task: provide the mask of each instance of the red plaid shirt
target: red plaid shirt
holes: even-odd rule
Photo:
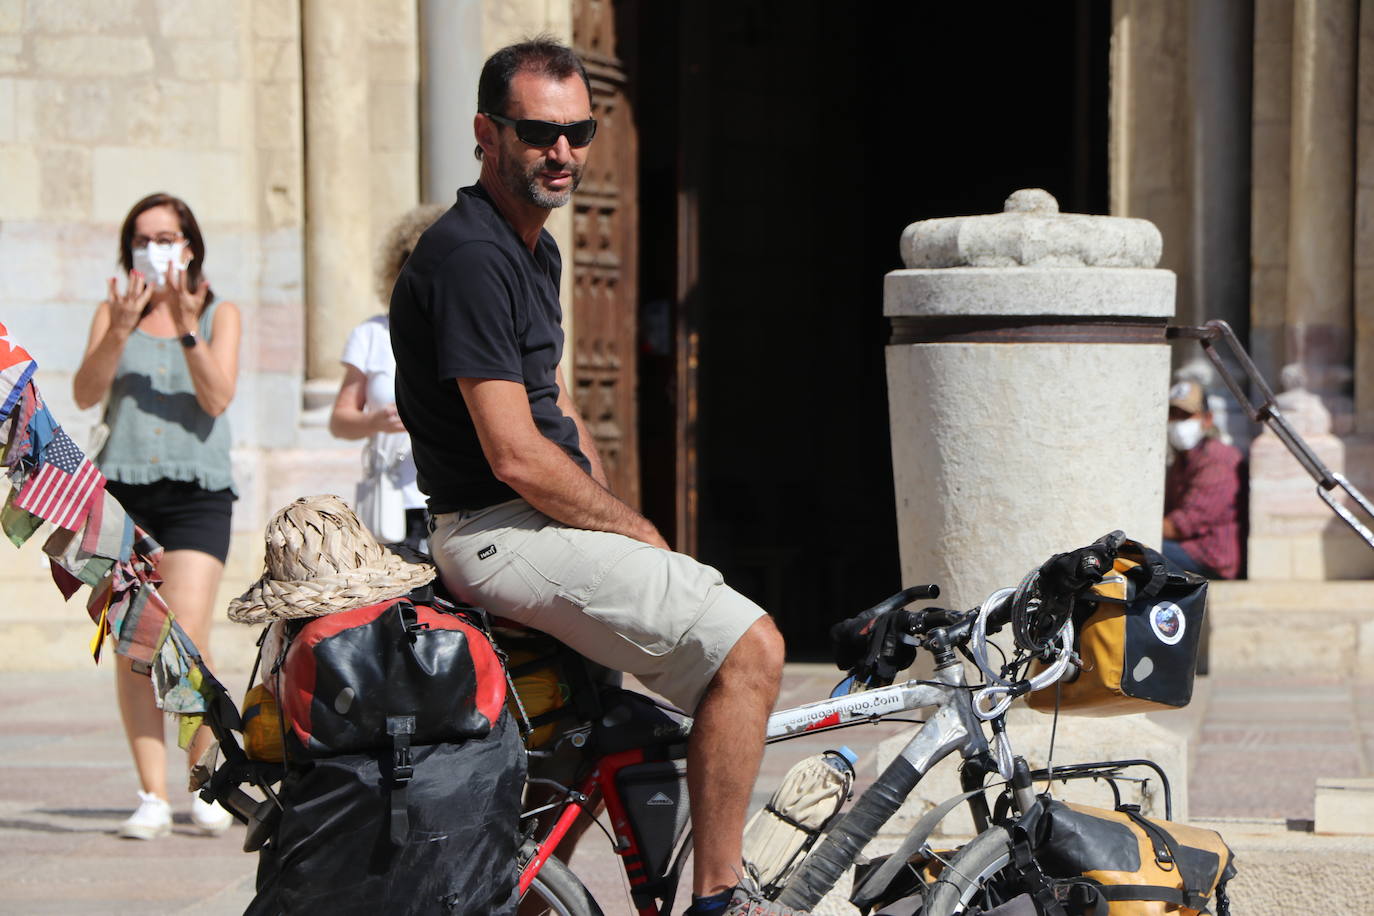
[[[1240,516],[1241,470],[1243,459],[1239,449],[1208,436],[1198,445],[1186,452],[1177,453],[1166,474],[1165,497],[1165,515],[1177,529],[1180,545],[1192,556],[1213,569],[1223,579],[1234,579],[1239,572],[1242,552]]]

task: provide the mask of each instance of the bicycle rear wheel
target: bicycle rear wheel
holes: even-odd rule
[[[1008,901],[1025,891],[1014,875],[1000,875],[1012,862],[1012,841],[1009,832],[1001,827],[992,827],[966,844],[942,871],[939,879],[930,890],[922,916],[951,916],[983,912]]]
[[[601,908],[576,876],[557,858],[550,857],[535,876],[518,909],[519,916],[604,916]]]

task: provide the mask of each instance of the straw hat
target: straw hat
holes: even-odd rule
[[[403,595],[435,579],[436,569],[428,562],[412,562],[381,546],[342,499],[332,494],[299,498],[276,514],[266,526],[266,571],[252,587],[228,605],[228,617],[240,623],[259,623],[277,619],[319,616],[363,607]]]

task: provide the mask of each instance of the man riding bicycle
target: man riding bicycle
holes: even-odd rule
[[[421,237],[397,281],[390,308],[398,411],[412,438],[420,485],[434,518],[431,549],[445,586],[463,600],[551,635],[596,662],[632,674],[695,717],[687,757],[695,849],[692,914],[789,914],[795,911],[759,898],[744,882],[740,840],[750,793],[761,760],[766,719],[777,696],[784,654],[782,638],[767,613],[723,583],[719,572],[671,549],[650,521],[611,494],[594,444],[578,413],[561,372],[560,253],[544,225],[551,209],[567,205],[580,180],[595,131],[588,78],[581,60],[562,44],[542,38],[503,48],[486,61],[480,79],[474,128],[481,168],[478,184],[459,190],[456,204]]]

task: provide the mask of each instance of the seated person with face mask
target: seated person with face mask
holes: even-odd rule
[[[1243,457],[1238,449],[1219,440],[1203,387],[1189,379],[1175,384],[1169,392],[1168,440],[1174,456],[1166,474],[1162,553],[1177,565],[1210,578],[1233,579],[1240,573],[1242,550],[1240,498]]]

